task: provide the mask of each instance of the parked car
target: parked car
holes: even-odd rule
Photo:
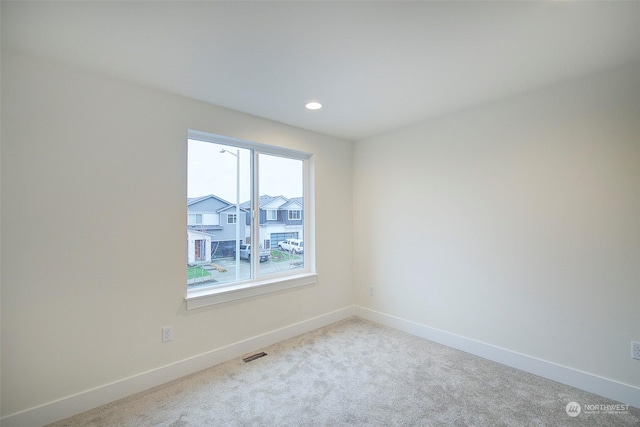
[[[279,249],[284,251],[288,251],[292,253],[298,254],[302,254],[304,249],[303,246],[303,240],[297,239],[286,239],[278,244]]]
[[[240,258],[250,260],[251,258],[251,246],[252,245],[249,244],[245,245],[240,245]],[[261,245],[260,248],[260,262],[264,262],[269,260],[270,258],[270,251],[266,250],[264,250]]]

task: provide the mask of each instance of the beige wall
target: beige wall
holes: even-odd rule
[[[594,76],[361,141],[354,145],[354,275],[357,304],[420,324],[631,385],[640,386],[640,364],[630,358],[630,341],[640,339],[640,66]],[[368,295],[371,286],[376,296]]]
[[[352,223],[351,143],[47,62],[2,52],[2,226],[2,412],[4,416],[97,387],[353,304],[352,273],[352,238],[347,226]],[[189,128],[315,153],[317,267],[319,284],[224,305],[185,311],[186,137]],[[174,340],[166,345],[160,342],[161,327],[173,325]]]

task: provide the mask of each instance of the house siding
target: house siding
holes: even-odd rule
[[[235,240],[236,236],[236,229],[235,224],[228,224],[227,214],[235,214],[235,206],[215,197],[210,197],[194,203],[187,206],[188,213],[203,213],[203,224],[192,225],[188,225],[188,229],[206,232],[211,236],[212,241],[222,241]],[[241,210],[239,215],[240,229],[240,240],[244,242],[247,235],[246,228],[243,224],[248,224],[249,218],[246,212]]]
[[[213,240],[235,240],[236,236],[236,224],[227,224],[227,215],[231,214],[231,215],[235,214],[235,209],[230,209],[221,213],[220,212],[220,217],[221,229],[212,231]],[[244,241],[246,236],[246,227],[242,224],[245,224],[247,217],[246,212],[240,210],[239,224],[240,222],[240,240]]]

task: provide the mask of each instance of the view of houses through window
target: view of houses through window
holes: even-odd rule
[[[256,149],[189,138],[188,143],[187,236],[187,284],[189,289],[211,286],[227,285],[259,278],[285,274],[304,267],[304,159],[271,154]]]

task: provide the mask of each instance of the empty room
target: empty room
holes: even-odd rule
[[[1,1],[0,6],[0,209],[1,385],[0,426],[255,426],[640,425],[640,2],[232,1]]]

